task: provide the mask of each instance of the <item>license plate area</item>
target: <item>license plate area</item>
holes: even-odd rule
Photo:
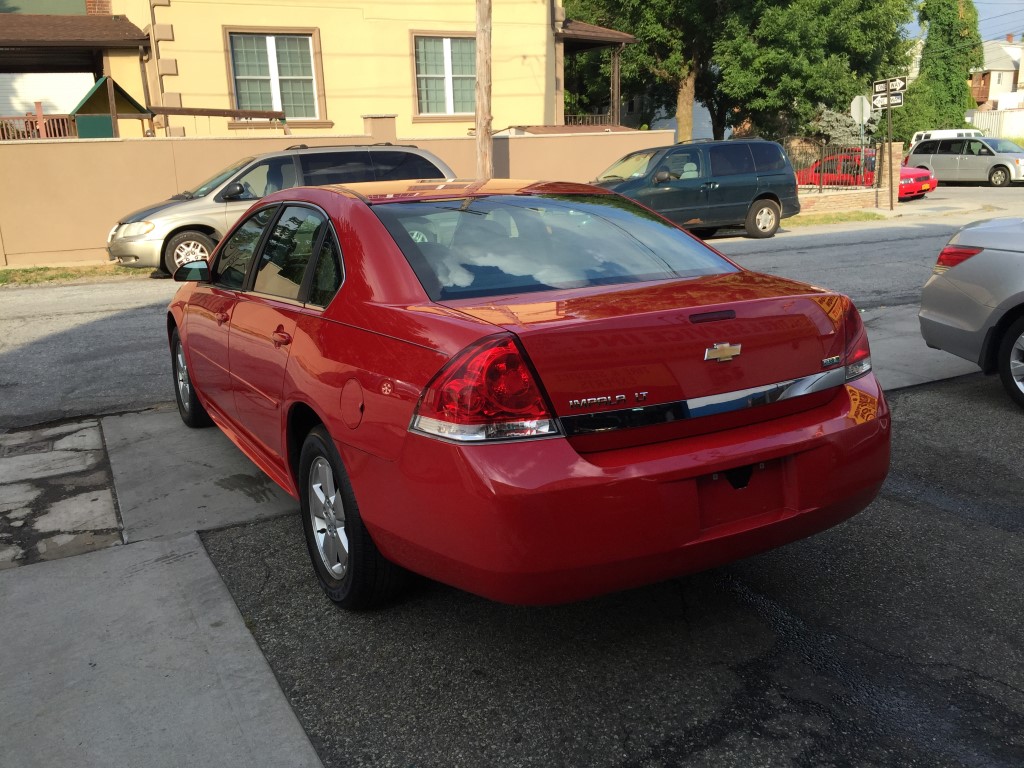
[[[922,186],[922,190],[926,191],[930,189],[931,186],[930,183],[924,183]]]
[[[785,508],[784,479],[785,459],[768,460],[699,477],[697,483],[700,517],[700,528],[704,530],[771,513],[781,514]]]

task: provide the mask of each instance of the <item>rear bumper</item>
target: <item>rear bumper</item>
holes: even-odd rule
[[[993,309],[976,301],[954,285],[946,275],[932,275],[923,287],[919,317],[921,335],[929,347],[939,349],[980,365],[986,337],[994,323]]]
[[[413,571],[494,600],[524,604],[559,603],[651,583],[711,567],[819,532],[862,510],[876,495],[888,471],[890,430],[889,411],[873,374],[836,390],[836,396],[822,407],[767,422],[707,435],[625,449],[580,455],[564,438],[472,446],[451,445],[410,433],[397,465],[362,456],[346,456],[364,520],[383,554]],[[726,472],[751,466],[749,485],[736,489]]]

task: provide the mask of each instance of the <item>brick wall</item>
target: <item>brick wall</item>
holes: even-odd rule
[[[844,190],[819,192],[801,187],[799,194],[801,213],[817,213],[841,211],[866,210],[877,207],[888,206],[888,189]]]
[[[112,15],[112,5],[111,0],[86,0],[86,11],[87,15]]]

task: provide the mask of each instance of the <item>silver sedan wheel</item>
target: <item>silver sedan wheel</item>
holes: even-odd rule
[[[187,263],[201,260],[208,261],[210,255],[208,250],[202,243],[192,240],[187,240],[177,245],[173,252],[172,258],[176,269]]]
[[[1010,350],[1009,371],[1011,377],[1018,390],[1024,395],[1024,334],[1020,334],[1014,342]]]
[[[176,383],[181,404],[186,411],[190,410],[191,398],[191,389],[186,360],[184,354],[182,345],[179,340],[175,347],[175,373]]]
[[[349,550],[349,542],[345,526],[346,521],[343,502],[337,488],[336,479],[330,462],[322,456],[318,456],[310,466],[308,481],[309,485],[309,512],[312,524],[312,529],[319,555],[324,565],[334,578],[341,580],[348,570]]]

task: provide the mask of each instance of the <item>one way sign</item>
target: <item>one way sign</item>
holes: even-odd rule
[[[898,77],[874,81],[873,86],[873,93],[876,95],[883,95],[887,93],[901,93],[905,91],[907,86],[907,82],[904,78]]]
[[[900,92],[877,95],[872,98],[872,104],[875,110],[887,107],[902,107],[904,104],[904,93]]]

